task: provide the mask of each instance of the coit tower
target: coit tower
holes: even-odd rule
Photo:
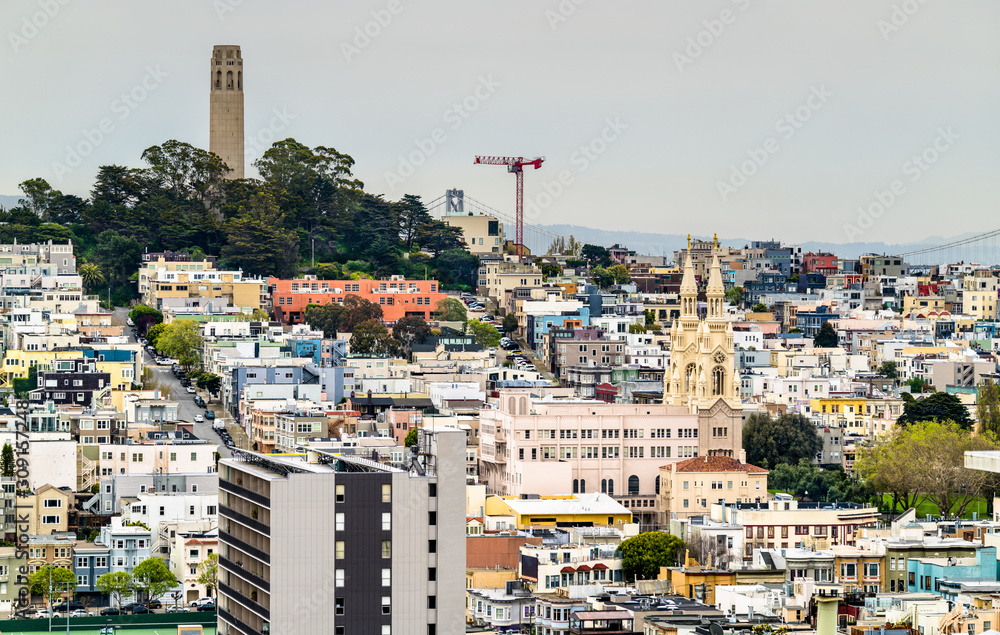
[[[230,169],[227,178],[234,179],[244,178],[244,116],[243,63],[239,46],[229,45],[218,45],[213,48],[210,107],[210,151],[220,157]]]

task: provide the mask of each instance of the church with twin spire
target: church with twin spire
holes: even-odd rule
[[[722,455],[742,459],[742,410],[740,394],[740,377],[736,369],[733,330],[724,313],[725,293],[720,260],[717,254],[713,255],[705,291],[705,309],[703,317],[699,309],[697,280],[689,252],[685,260],[680,290],[681,316],[674,320],[670,332],[670,367],[664,377],[664,405],[686,407],[690,413],[698,415],[701,438],[699,444],[709,455]]]

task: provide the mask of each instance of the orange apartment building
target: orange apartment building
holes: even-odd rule
[[[438,303],[446,297],[435,280],[406,280],[399,277],[380,280],[329,280],[301,279],[283,280],[269,277],[268,282],[275,319],[281,323],[290,324],[302,323],[307,305],[313,304],[342,303],[347,295],[353,294],[379,305],[382,309],[384,322],[392,323],[404,317],[420,317],[426,320],[431,320]]]

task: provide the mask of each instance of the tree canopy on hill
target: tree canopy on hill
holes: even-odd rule
[[[797,465],[801,459],[807,459],[811,461],[822,448],[822,441],[817,433],[814,425],[804,416],[795,414],[785,414],[774,420],[767,413],[756,413],[749,416],[743,429],[743,445],[748,463],[769,469],[781,464]]]
[[[941,422],[952,421],[962,428],[967,430],[972,428],[973,422],[968,410],[961,402],[957,396],[943,392],[933,393],[922,399],[905,401],[904,406],[904,412],[897,420],[898,425],[909,425],[917,422],[930,421],[936,421]]]
[[[23,195],[16,207],[0,210],[0,242],[74,241],[80,264],[95,263],[106,278],[116,304],[125,304],[135,296],[131,279],[139,267],[143,250],[219,255],[218,267],[242,268],[249,275],[288,277],[297,273],[313,259],[330,271],[353,260],[375,276],[398,274],[413,278],[434,277],[446,285],[475,287],[479,260],[467,251],[461,232],[431,217],[419,196],[405,194],[396,202],[365,191],[364,184],[353,176],[354,158],[327,146],[308,147],[291,138],[277,141],[254,163],[261,178],[225,179],[228,168],[217,155],[173,139],[145,150],[141,157],[146,166],[101,165],[88,199],[64,194],[39,177],[20,184]]]

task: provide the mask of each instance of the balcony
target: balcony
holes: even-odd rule
[[[231,613],[220,607],[218,610],[218,616],[224,621],[233,627],[237,631],[246,635],[262,635],[261,631],[258,631],[236,618]]]
[[[270,508],[270,499],[263,495],[233,483],[220,479],[219,482],[219,488],[230,493],[240,496],[264,506]]]
[[[219,563],[222,569],[247,581],[267,592],[270,592],[270,585],[268,581],[261,577],[250,572],[229,559],[220,555],[218,559]]]
[[[253,529],[270,537],[270,527],[266,524],[244,514],[235,511],[225,506],[219,506],[218,513],[223,516]]]
[[[235,589],[220,581],[218,584],[219,593],[237,601],[252,611],[263,617],[266,620],[270,621],[270,615],[269,610],[257,602],[237,591]]]
[[[252,546],[245,542],[236,538],[227,532],[220,530],[219,537],[224,543],[234,547],[252,556],[265,563],[270,564],[270,558],[269,554],[257,548]]]

